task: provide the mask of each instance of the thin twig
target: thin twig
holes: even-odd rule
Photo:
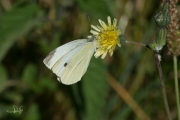
[[[177,57],[175,56],[173,57],[174,69],[174,76],[175,86],[176,100],[178,112],[178,120],[180,120],[180,106],[179,93],[178,79],[177,68],[178,70],[177,65]]]
[[[161,64],[160,61],[159,54],[155,53],[153,54],[155,54],[155,58],[158,70],[160,78],[161,85],[163,96],[164,103],[166,111],[168,118],[168,120],[172,120],[172,119],[169,107],[167,99],[165,85],[164,84],[164,80],[162,72]]]
[[[150,120],[150,119],[142,109],[134,100],[129,93],[125,90],[121,84],[117,82],[118,81],[114,79],[116,78],[113,78],[109,73],[108,75],[108,81],[110,85],[117,93],[127,104],[134,112],[138,117],[139,119],[144,120]]]

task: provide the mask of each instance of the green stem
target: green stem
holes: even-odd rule
[[[172,120],[172,119],[169,107],[167,98],[166,93],[166,91],[164,83],[164,79],[161,66],[159,55],[156,53],[154,53],[155,55],[156,62],[159,73],[160,78],[161,86],[163,97],[165,108],[168,118],[168,120]]]
[[[146,47],[146,44],[141,43],[132,41],[127,41],[126,39],[126,43],[139,45],[145,47]]]
[[[180,106],[179,93],[178,79],[177,68],[178,70],[177,65],[177,57],[175,56],[173,57],[174,67],[174,76],[175,86],[176,100],[178,112],[178,120],[180,120]]]

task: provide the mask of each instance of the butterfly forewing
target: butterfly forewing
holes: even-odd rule
[[[87,42],[87,39],[78,39],[80,40],[76,40],[65,44],[57,48],[50,53],[43,61],[46,66],[50,69],[51,69],[58,60],[64,55],[75,48],[82,44]]]

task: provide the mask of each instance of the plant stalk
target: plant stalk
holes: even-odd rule
[[[179,93],[178,79],[177,68],[178,70],[177,65],[177,57],[175,56],[173,56],[174,70],[174,77],[175,87],[176,99],[178,114],[178,120],[180,120],[180,106]]]
[[[164,103],[166,111],[168,118],[168,120],[172,120],[172,118],[169,107],[167,99],[165,85],[164,84],[164,80],[162,72],[161,64],[160,61],[159,54],[155,53],[153,54],[155,54],[155,58],[158,70],[160,78],[161,85],[163,96]]]

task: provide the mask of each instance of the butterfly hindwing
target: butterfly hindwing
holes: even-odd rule
[[[90,62],[91,56],[92,58],[93,51],[89,51],[86,56],[86,57],[83,58],[80,63],[76,66],[75,71],[71,72],[71,73],[68,78],[67,81],[67,83],[72,84],[77,82],[81,80],[82,77],[85,73],[86,72]]]
[[[75,83],[79,81],[86,71],[93,53],[94,53],[94,50],[92,42],[89,42],[89,44],[85,45],[78,53],[74,55],[67,65],[63,71],[62,76],[61,74],[60,78],[62,82],[62,83],[67,84],[71,84]]]
[[[57,60],[57,62],[53,65],[52,69],[53,73],[54,73],[58,76],[62,76],[61,75],[63,71],[66,66],[65,64],[69,64],[68,63],[73,56],[74,55],[83,48],[84,44],[87,44],[85,43],[84,43],[80,45],[68,52]]]

